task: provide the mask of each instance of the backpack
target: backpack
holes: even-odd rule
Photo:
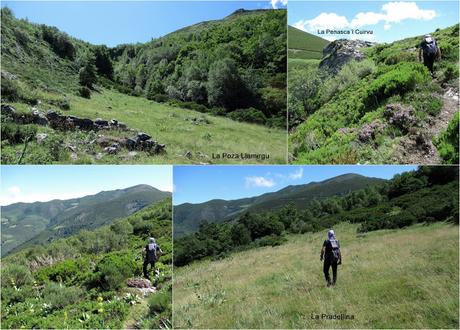
[[[332,248],[333,262],[338,262],[340,258],[340,246],[338,241],[334,239],[330,239],[329,241],[331,244]]]
[[[435,39],[431,37],[426,37],[428,38],[425,38],[421,45],[422,49],[423,49],[424,53],[429,54],[436,54],[438,50]]]
[[[157,261],[159,256],[158,257],[157,251],[159,250],[159,246],[155,243],[150,243],[146,245],[146,259],[149,261]]]

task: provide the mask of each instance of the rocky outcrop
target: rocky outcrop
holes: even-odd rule
[[[345,64],[352,60],[356,60],[358,61],[363,60],[365,56],[361,49],[373,46],[375,43],[359,40],[355,40],[341,39],[332,42],[326,46],[323,50],[323,58],[319,66],[320,68],[325,70],[332,74],[336,74]]]
[[[135,132],[135,130],[129,128],[124,124],[114,119],[109,121],[98,118],[94,121],[90,119],[67,115],[62,115],[55,111],[51,110],[44,113],[35,108],[32,109],[32,112],[24,113],[18,113],[15,108],[10,105],[1,104],[1,113],[3,117],[7,117],[19,124],[33,124],[49,126],[56,130],[69,131],[77,129],[87,131],[119,130],[130,132]],[[158,154],[166,152],[166,148],[165,144],[160,144],[149,135],[143,132],[139,132],[134,137],[119,138],[107,137],[103,135],[99,135],[92,143],[96,143],[103,148],[104,152],[108,154],[117,154],[123,147],[131,151],[144,151],[153,154]],[[37,138],[41,142],[45,139]]]
[[[127,286],[133,288],[135,288],[141,292],[143,296],[156,292],[156,288],[151,284],[150,280],[142,278],[129,278],[127,281]]]

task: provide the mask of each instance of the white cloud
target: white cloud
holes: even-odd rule
[[[426,9],[422,9],[418,7],[417,3],[413,2],[389,2],[382,5],[381,12],[362,12],[358,13],[349,21],[345,16],[341,16],[335,13],[328,13],[324,12],[310,20],[299,21],[293,25],[295,27],[305,31],[315,31],[319,29],[323,30],[328,29],[336,29],[357,28],[365,26],[372,26],[383,22],[385,31],[391,28],[391,24],[399,23],[405,20],[430,20],[434,18],[438,15],[435,10]],[[367,37],[367,39],[372,39],[372,37]],[[366,38],[360,37],[361,40]]]
[[[301,166],[298,170],[293,172],[289,174],[289,179],[294,180],[298,180],[302,178],[303,176],[303,169]]]
[[[275,183],[272,179],[263,177],[261,176],[254,176],[250,177],[246,177],[245,179],[245,182],[246,188],[257,187],[271,187],[275,185]]]
[[[305,30],[315,31],[319,29],[341,29],[349,27],[349,22],[345,16],[340,16],[335,13],[322,13],[314,18],[310,20],[299,21],[294,26],[298,28],[307,31]]]
[[[273,9],[277,9],[280,8],[287,6],[288,0],[270,0],[271,5]]]
[[[397,23],[407,19],[422,20],[430,20],[437,16],[436,10],[428,10],[420,9],[415,2],[390,2],[382,5],[382,9],[385,13],[385,21],[388,23]]]

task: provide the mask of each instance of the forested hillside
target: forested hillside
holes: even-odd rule
[[[458,123],[459,113],[458,80],[459,24],[443,29],[438,29],[432,33],[440,48],[443,57],[435,63],[434,77],[430,76],[428,69],[418,60],[418,52],[422,36],[416,36],[387,44],[377,44],[356,40],[337,40],[326,46],[321,60],[300,60],[294,57],[289,60],[289,94],[288,101],[290,129],[290,147],[291,161],[295,163],[337,164],[342,163],[367,163],[458,164]]]
[[[171,209],[171,200],[169,198],[156,205],[148,207],[114,223],[91,231],[83,230],[71,237],[60,239],[48,244],[37,244],[21,251],[2,258],[1,281],[1,313],[2,329],[35,328],[61,329],[70,328],[165,328],[171,326],[171,278],[172,274]],[[127,287],[127,279],[142,276],[142,251],[149,237],[155,237],[164,253],[156,264],[157,271],[151,277],[154,287],[147,289]]]
[[[353,174],[347,174],[329,179],[322,182],[313,182],[302,185],[292,185],[275,192],[253,197],[234,200],[213,200],[198,204],[185,203],[174,207],[174,232],[175,238],[198,230],[202,222],[215,223],[227,221],[245,212],[257,213],[274,210],[283,207],[286,203],[290,203],[299,210],[306,209],[313,200],[319,201],[328,197],[345,195],[355,190],[363,189],[382,182],[382,179],[364,177],[364,176]]]
[[[2,215],[1,219],[2,239],[2,257],[12,251],[17,251],[25,247],[53,241],[58,238],[74,235],[83,229],[92,230],[111,223],[117,219],[122,218],[171,196],[170,192],[164,192],[147,185],[139,185],[132,187],[110,191],[104,191],[97,194],[68,200],[55,200],[47,202],[23,203],[12,204],[1,208]]]
[[[314,199],[301,211],[292,203],[286,201],[284,207],[269,212],[247,212],[221,223],[202,223],[198,232],[175,239],[174,263],[181,266],[196,260],[208,257],[217,258],[225,257],[229,252],[268,245],[272,246],[282,244],[287,233],[309,233],[331,228],[341,222],[347,222],[361,224],[356,228],[359,233],[383,229],[394,229],[406,227],[416,223],[431,223],[439,221],[448,221],[458,224],[459,214],[459,196],[458,167],[421,167],[417,170],[396,175],[392,180],[349,193],[343,196],[335,196],[323,199]]]
[[[56,28],[17,19],[8,8],[2,8],[2,163],[185,163],[211,163],[213,152],[270,154],[269,162],[284,162],[284,135],[286,112],[286,10],[238,11],[221,20],[204,22],[177,31],[144,44],[121,45],[113,48],[90,44],[67,35]],[[233,162],[227,159],[220,162]]]

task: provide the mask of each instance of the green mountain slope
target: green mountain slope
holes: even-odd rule
[[[288,26],[288,55],[289,59],[321,59],[323,56],[323,50],[329,43],[329,41],[296,28],[292,26]]]
[[[103,192],[93,195],[75,199],[65,200],[55,200],[47,202],[23,203],[12,204],[1,208],[2,214],[2,257],[12,251],[17,251],[26,247],[42,243],[50,242],[58,238],[73,235],[83,229],[91,230],[110,223],[119,218],[124,217],[161,200],[171,195],[170,193],[161,191],[147,185],[140,185],[129,188]]]
[[[337,285],[331,289],[326,287],[319,256],[321,247],[326,235],[326,230],[314,234],[288,236],[288,242],[280,246],[270,246],[234,253],[223,259],[200,261],[184,267],[174,267],[174,327],[210,328],[455,328],[459,326],[458,262],[459,254],[459,243],[458,226],[444,223],[428,225],[416,225],[403,230],[383,230],[361,235],[356,234],[356,224],[343,224],[335,227],[343,255],[343,263],[339,268]],[[354,315],[354,320],[321,319],[321,314]],[[319,314],[320,320],[312,320],[312,314]]]
[[[196,204],[192,204],[188,203],[174,206],[174,231],[175,237],[197,231],[201,222],[206,221],[210,223],[219,223],[235,217],[245,211],[258,213],[272,210],[280,208],[288,203],[292,203],[296,208],[300,210],[308,207],[310,202],[333,196],[339,196],[383,182],[384,180],[366,177],[354,174],[347,174],[320,182],[312,182],[308,184],[302,185],[289,186],[273,193],[268,193],[254,197],[228,201],[222,200],[212,200],[204,203]]]
[[[35,245],[2,258],[1,277],[1,320],[3,329],[30,328],[62,329],[67,328],[124,328],[125,324],[133,324],[141,328],[159,328],[171,324],[171,278],[172,274],[171,209],[171,199],[167,198],[127,217],[90,231],[84,230],[70,237],[58,239],[48,244]],[[155,291],[144,294],[140,289],[127,286],[127,279],[142,276],[142,252],[148,238],[154,236],[164,252],[156,263],[155,272],[151,271],[150,274]]]
[[[322,62],[308,67],[298,66],[289,72],[289,96],[290,131],[289,148],[292,161],[296,163],[315,163],[328,164],[359,163],[454,164],[458,163],[458,92],[459,67],[458,63],[459,37],[459,24],[443,29],[438,29],[431,34],[436,38],[442,54],[441,60],[435,62],[434,79],[418,58],[418,48],[423,36],[418,36],[397,41],[390,44],[364,45],[356,41],[337,40],[331,46],[334,55],[328,54]],[[364,60],[350,58],[350,52],[360,52]],[[328,73],[326,63],[338,72],[334,74]]]
[[[269,158],[263,162],[285,162],[284,146],[286,107],[286,58],[286,11],[239,11],[221,20],[206,22],[182,29],[144,44],[121,45],[113,48],[93,45],[74,38],[54,28],[16,19],[9,9],[2,8],[2,106],[12,105],[18,115],[9,117],[2,109],[2,163],[24,163],[42,164],[55,163],[213,163],[212,153],[252,153],[269,154]],[[44,114],[49,110],[59,111],[64,115],[90,119],[117,120],[129,128],[98,131],[86,131],[65,127],[40,126],[34,121],[33,111]],[[107,145],[98,143],[97,136],[101,134],[114,143],[119,143],[134,136],[138,132],[146,132],[155,141],[166,146],[166,154],[138,148],[133,152],[124,147],[114,153],[106,152]],[[243,162],[230,159],[222,159],[218,162]],[[46,138],[37,142],[44,133]]]

